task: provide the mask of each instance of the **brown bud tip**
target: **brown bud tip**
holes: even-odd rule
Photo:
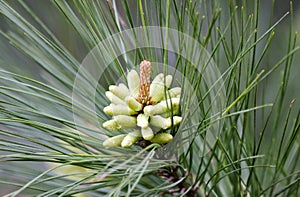
[[[140,64],[140,77],[139,94],[137,99],[141,104],[146,105],[150,100],[150,81],[151,69],[151,65],[150,61],[146,60],[143,60]]]

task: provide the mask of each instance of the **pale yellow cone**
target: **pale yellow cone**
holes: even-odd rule
[[[161,133],[154,135],[154,137],[150,140],[152,143],[163,144],[170,143],[168,142],[172,141],[173,137],[171,134],[167,133]]]
[[[154,136],[154,134],[151,128],[149,127],[144,127],[146,128],[141,128],[141,131],[143,139],[147,140],[151,140]]]
[[[118,135],[107,139],[103,142],[103,146],[110,148],[115,147],[120,147],[122,142],[126,135],[127,134],[120,134],[122,135]]]
[[[139,90],[140,79],[138,73],[134,70],[130,70],[132,71],[128,72],[127,76],[128,86],[129,87],[130,95],[136,98],[138,96]]]
[[[142,138],[141,132],[139,131],[133,131],[135,132],[128,133],[123,140],[121,144],[122,147],[124,148],[128,148],[138,141]]]
[[[118,86],[114,85],[110,85],[109,87],[109,91],[113,93],[115,95],[121,99],[123,99],[130,95],[130,92],[126,85],[122,83],[121,82]]]
[[[117,104],[111,104],[103,109],[104,113],[107,113],[105,114],[114,116],[119,115],[131,115],[138,114],[136,113],[138,112],[134,111],[126,105],[119,104],[115,105]]]

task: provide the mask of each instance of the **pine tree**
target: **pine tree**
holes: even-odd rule
[[[154,0],[120,1],[113,0],[43,1],[15,1],[1,0],[0,75],[0,194],[8,196],[298,196],[300,191],[299,145],[300,111],[296,100],[297,94],[291,90],[290,75],[298,64],[293,60],[299,49],[295,27],[293,2],[289,3],[291,9],[275,20],[274,11],[279,4],[273,0],[264,2],[269,5],[264,7],[261,1],[233,1]]]

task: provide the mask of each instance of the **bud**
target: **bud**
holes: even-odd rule
[[[128,106],[133,110],[137,112],[142,110],[143,105],[136,100],[136,99],[131,96],[127,96],[125,100],[126,100]]]
[[[150,124],[154,126],[159,128],[166,129],[170,127],[171,127],[171,123],[170,118],[163,118],[163,117],[159,115],[154,115],[156,116],[151,116],[150,120]]]
[[[146,140],[151,140],[154,136],[152,129],[149,127],[142,128],[144,127],[141,128],[142,137]]]
[[[156,116],[151,116],[150,120],[150,124],[156,127],[164,129],[170,128],[172,126],[172,122],[171,117],[165,118],[159,115],[154,115]],[[181,122],[182,118],[183,117],[177,116],[173,116],[173,125],[177,125]]]
[[[168,142],[172,141],[173,137],[171,134],[167,133],[161,133],[154,135],[154,137],[150,140],[152,143],[163,144],[170,143]]]
[[[171,98],[176,98],[174,97],[180,96],[181,92],[181,88],[179,87],[174,87],[176,88],[171,88],[173,89],[168,90],[168,92]]]
[[[161,72],[160,74],[159,74],[155,77],[150,86],[150,96],[152,101],[155,102],[159,102],[164,96],[165,95],[164,76]]]
[[[106,107],[103,109],[104,113],[107,113],[105,114],[114,116],[118,115],[133,115],[138,113],[134,111],[126,105],[118,104],[119,105],[110,104],[110,105]]]
[[[116,115],[118,116],[114,116],[113,118],[116,122],[118,126],[118,129],[122,129],[133,128],[136,126],[137,120],[136,122],[136,117],[134,117],[126,115]]]
[[[114,120],[109,120],[105,122],[104,122],[102,126],[107,129],[111,131],[117,130],[118,129],[118,125],[116,121]]]
[[[123,100],[126,97],[130,95],[130,92],[126,85],[122,83],[121,82],[118,86],[112,85],[109,86],[109,91],[111,92],[118,97]]]
[[[173,98],[171,99],[165,100],[158,103],[154,105],[149,105],[144,108],[144,113],[150,116],[156,114],[160,114],[165,113],[171,110],[172,109],[178,109],[179,104],[180,100],[179,98]]]
[[[134,70],[130,70],[132,71],[128,72],[127,77],[128,85],[131,96],[135,97],[136,99],[139,93],[139,87],[140,81],[138,73]]]
[[[172,83],[172,79],[173,79],[172,75],[168,75],[165,77],[165,81],[162,83],[165,83],[166,88],[168,89]]]
[[[165,118],[166,118],[176,115],[178,112],[178,108],[173,108],[173,111],[170,111],[160,114],[159,115]]]
[[[107,139],[103,142],[103,146],[110,148],[115,147],[120,147],[122,142],[126,135],[127,134],[120,134],[122,135],[118,135]]]
[[[127,148],[131,146],[136,142],[141,139],[142,135],[141,137],[141,132],[139,131],[133,131],[135,132],[128,133],[124,139],[123,140],[121,144],[122,147]]]
[[[111,103],[115,104],[119,104],[126,105],[126,103],[121,99],[115,95],[111,92],[110,91],[106,91],[106,93],[105,93],[107,98],[111,101]]]
[[[174,126],[180,124],[182,120],[182,117],[178,116],[173,116],[173,122]]]
[[[137,117],[137,126],[142,127],[140,128],[144,128],[148,127],[149,123],[148,120],[149,118],[150,117],[144,114],[139,114]]]

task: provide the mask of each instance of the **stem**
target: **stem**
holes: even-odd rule
[[[184,174],[179,173],[179,166],[172,166],[170,167],[162,168],[156,171],[156,174],[160,176],[168,182],[171,183],[178,183],[176,188],[169,189],[168,191],[161,193],[161,195],[170,194],[173,196],[178,196],[176,195],[194,197],[198,196],[197,194],[198,186],[196,185],[195,187],[191,188],[193,184],[193,182],[192,178],[187,170],[184,170]]]

